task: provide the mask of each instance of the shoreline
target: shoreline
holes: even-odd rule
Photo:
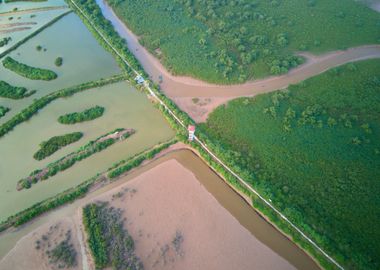
[[[287,236],[275,228],[278,228],[268,220],[249,203],[249,198],[243,196],[224,179],[207,165],[207,163],[196,154],[195,150],[182,143],[177,143],[156,155],[153,159],[146,162],[140,166],[118,177],[116,181],[112,182],[108,185],[103,186],[93,190],[85,197],[74,202],[74,206],[67,205],[46,213],[31,222],[35,222],[41,219],[45,219],[52,215],[56,216],[61,211],[67,212],[65,211],[65,207],[70,208],[75,207],[76,210],[80,206],[85,204],[99,196],[104,194],[127,184],[132,180],[145,173],[153,169],[157,166],[169,160],[176,160],[175,156],[185,152],[192,155],[207,167],[219,180],[219,184],[224,186],[236,195],[242,200],[244,204],[268,226],[268,225],[280,235],[287,242],[302,254],[311,260],[312,260],[315,265],[318,265],[314,259],[306,252],[302,249]],[[207,186],[205,187],[207,190],[222,207],[226,209],[239,223],[242,226],[254,236],[253,232],[233,214],[223,204]],[[199,178],[195,172],[185,165],[183,165],[186,169],[190,171],[201,185],[205,185]],[[0,261],[1,262],[11,251],[9,251]],[[20,228],[22,229],[26,227],[31,224],[27,224]],[[17,241],[18,244],[22,238]],[[10,250],[14,250],[15,246]]]

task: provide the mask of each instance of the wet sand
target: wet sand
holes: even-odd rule
[[[112,190],[103,195],[96,198],[96,200],[110,201],[112,206],[123,209],[126,220],[128,230],[135,241],[137,255],[142,259],[145,269],[223,269],[295,269],[293,266],[255,238],[225,209],[218,202],[198,181],[192,173],[186,169],[177,161],[172,159],[163,163],[144,173],[116,190]],[[177,233],[183,237],[183,241],[176,250],[173,243]]]
[[[77,226],[72,218],[67,217],[51,222],[49,222],[41,226],[21,239],[13,249],[0,262],[0,270],[23,270],[27,269],[34,270],[46,270],[59,269],[55,266],[49,263],[49,259],[44,248],[36,249],[36,241],[40,240],[41,242],[45,242],[46,245],[48,241],[50,246],[58,243],[64,239],[66,231],[71,230],[71,240],[77,252],[77,266],[68,269],[75,270],[82,269],[81,263],[82,257],[80,253],[80,243],[77,236]],[[41,240],[43,235],[49,235],[49,240],[46,241]]]
[[[176,144],[152,162],[146,163],[125,176],[73,203],[52,211],[17,229],[13,229],[0,234],[0,250],[4,250],[8,245],[9,250],[15,237],[27,236],[18,241],[17,245],[0,263],[0,267],[13,256],[12,260],[22,265],[25,259],[17,260],[20,256],[20,246],[25,246],[23,240],[33,234],[29,229],[42,227],[47,223],[57,222],[65,218],[73,220],[80,232],[79,209],[90,201],[110,199],[112,195],[128,188],[128,192],[120,198],[113,201],[116,206],[125,208],[126,223],[135,240],[138,253],[146,264],[147,269],[155,263],[155,269],[168,269],[169,265],[174,265],[172,269],[215,269],[221,262],[233,269],[319,269],[314,261],[295,245],[262,218],[239,196],[230,188],[201,160],[188,150],[180,150],[182,145]],[[182,233],[184,241],[178,256],[171,244],[177,230]],[[170,247],[162,257],[162,251],[166,249],[166,244]],[[83,259],[86,252],[82,248],[81,252]],[[85,259],[85,265],[93,265]],[[79,233],[78,240],[83,234]],[[231,266],[231,261],[236,264]]]

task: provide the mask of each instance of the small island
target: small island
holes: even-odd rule
[[[55,136],[46,141],[42,142],[40,145],[41,148],[35,153],[33,157],[37,160],[41,160],[51,155],[63,147],[64,147],[79,140],[83,137],[83,133],[79,132],[73,132],[75,133],[71,133],[59,136]]]
[[[76,112],[63,115],[58,118],[58,122],[62,124],[74,124],[82,122],[89,121],[93,120],[102,116],[105,110],[105,108],[100,106],[95,106],[93,107],[85,110],[81,112]]]
[[[58,76],[55,72],[50,70],[39,68],[29,66],[25,64],[19,62],[9,56],[4,59],[2,63],[5,68],[18,74],[19,75],[32,80],[43,80],[48,81],[56,79]]]

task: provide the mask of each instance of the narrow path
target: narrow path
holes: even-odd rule
[[[274,206],[258,192],[253,188],[243,179],[238,175],[223,162],[196,136],[194,136],[194,140],[216,161],[225,169],[235,177],[239,182],[239,183],[245,187],[258,197],[284,221],[296,231],[308,242],[317,250],[324,256],[333,264],[340,269],[345,269],[330,256],[301,230],[284,215]],[[102,38],[109,47],[119,56],[122,61],[132,69],[136,76],[141,76],[141,74],[135,70],[123,56],[114,48],[110,42],[99,30],[89,18],[76,3],[75,0],[70,0],[71,2],[86,19],[93,28]],[[167,105],[160,99],[150,87],[146,80],[144,83],[146,89],[151,96],[156,99],[159,104],[163,106],[167,112],[171,115],[178,124],[187,130],[187,127]]]
[[[45,7],[28,9],[13,11],[1,12],[0,15],[1,16],[20,15],[23,14],[29,14],[35,12],[46,11],[62,9],[66,9],[68,7],[66,6],[52,6],[50,7]]]

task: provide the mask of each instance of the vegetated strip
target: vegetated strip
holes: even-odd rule
[[[0,138],[6,134],[19,124],[30,119],[34,115],[36,114],[43,108],[55,99],[72,96],[76,93],[84,91],[90,89],[125,80],[128,78],[123,74],[119,74],[106,79],[102,79],[94,81],[88,82],[75,86],[56,91],[38,99],[34,100],[33,103],[19,113],[14,116],[9,120],[0,126]]]
[[[34,159],[39,160],[41,160],[53,154],[60,149],[79,140],[83,137],[83,133],[79,132],[72,132],[74,133],[70,133],[58,136],[51,137],[49,140],[45,141],[40,144],[40,149],[33,155]]]
[[[57,74],[54,72],[50,70],[39,68],[34,67],[21,63],[14,59],[9,56],[2,61],[3,65],[5,68],[18,74],[19,75],[32,80],[43,80],[48,81],[53,80],[57,78]]]
[[[214,154],[221,150],[220,146],[215,144],[203,133],[198,131],[199,137],[195,136],[195,142],[190,144],[197,150],[209,165],[222,176],[228,183],[241,192],[253,198],[253,205],[285,234],[290,237],[293,241],[313,256],[321,265],[327,269],[344,269],[339,263],[322,249],[319,245],[324,246],[324,243],[317,243],[309,237],[283,214],[274,207],[271,203],[248,184],[247,181],[234,172],[231,168],[237,168],[236,164],[232,164],[230,160],[221,160]],[[132,83],[135,76],[148,77],[132,54],[128,50],[125,44],[107,20],[102,16],[102,12],[93,0],[89,0],[80,3],[81,8],[75,0],[66,0],[95,35],[98,39],[101,38],[101,44],[107,48],[113,50],[113,55],[120,59],[124,68],[130,73]],[[142,88],[150,95],[158,101],[160,108],[170,123],[179,133],[179,137],[186,143],[188,143],[186,139],[186,129],[188,124],[194,124],[191,118],[179,109],[173,102],[160,92],[158,86],[151,87],[149,81],[145,81]],[[249,179],[251,176],[241,173],[244,178]],[[103,27],[107,30],[101,30]],[[91,6],[90,10],[87,5]],[[132,57],[132,61],[128,60]]]
[[[129,129],[119,128],[99,137],[93,141],[91,141],[85,145],[81,147],[75,152],[73,152],[58,160],[49,164],[45,168],[33,171],[29,176],[18,181],[17,188],[19,191],[25,188],[27,189],[38,182],[42,180],[46,180],[51,177],[57,174],[58,172],[63,171],[71,167],[76,163],[82,160],[87,158],[96,153],[102,151],[117,142],[122,141],[126,139],[136,132],[134,129]]]
[[[56,6],[42,7],[38,8],[24,9],[17,9],[16,11],[12,10],[4,12],[0,12],[0,16],[7,16],[10,14],[19,13],[23,14],[24,13],[28,13],[44,11],[54,10],[59,9],[63,9],[68,7],[64,5],[62,6]],[[1,0],[0,2],[1,4]]]
[[[73,201],[84,196],[93,188],[99,187],[98,183],[105,183],[111,180],[106,176],[107,172],[116,168],[119,166],[129,164],[131,163],[136,164],[133,168],[141,164],[143,162],[135,163],[136,159],[144,161],[145,160],[151,159],[158,153],[167,148],[171,145],[177,142],[176,138],[169,141],[155,146],[132,157],[125,160],[121,160],[105,171],[97,174],[93,177],[76,186],[47,199],[37,203],[32,206],[9,217],[4,221],[0,223],[0,232],[4,231],[12,226],[17,227],[48,211]]]
[[[100,117],[102,116],[105,110],[105,108],[100,106],[95,106],[93,107],[85,110],[81,112],[76,112],[60,116],[57,121],[62,124],[73,124],[82,122],[86,121],[90,121]]]
[[[13,86],[4,81],[0,80],[0,97],[14,99],[20,99],[28,97],[32,95],[36,92],[36,90],[28,91],[25,87],[21,87]]]
[[[97,203],[92,203],[85,206],[82,213],[84,226],[88,237],[87,240],[93,259],[94,258],[96,269],[103,269],[112,266],[113,269],[129,269],[131,270],[144,269],[141,261],[136,255],[134,251],[134,241],[126,229],[124,229],[124,223],[122,214],[123,210],[109,206],[107,202],[101,202]]]
[[[68,11],[56,17],[49,22],[39,28],[35,31],[18,42],[6,50],[1,53],[0,54],[0,59],[12,51],[16,49],[23,44],[41,32],[45,29],[53,24],[59,20],[63,17],[72,12],[71,10]]]

